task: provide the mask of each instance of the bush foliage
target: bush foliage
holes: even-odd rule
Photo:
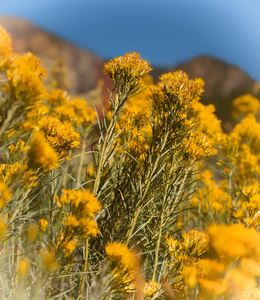
[[[104,66],[104,73],[111,77],[113,87],[108,96],[108,104],[99,113],[83,99],[73,99],[64,91],[56,87],[51,90],[43,84],[46,73],[37,57],[30,52],[21,56],[12,52],[10,37],[2,27],[0,33],[0,71],[5,79],[1,81],[0,100],[0,275],[0,299],[209,299],[260,299],[260,291],[257,279],[260,274],[260,236],[258,232],[260,221],[260,126],[255,115],[259,106],[258,100],[249,95],[235,100],[233,116],[239,119],[231,134],[222,133],[220,122],[214,114],[214,106],[200,104],[200,98],[203,93],[204,83],[200,78],[191,79],[182,71],[162,75],[156,85],[148,74],[151,69],[150,64],[137,53],[130,53],[113,59]]]

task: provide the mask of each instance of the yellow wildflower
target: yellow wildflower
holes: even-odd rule
[[[39,228],[41,232],[45,232],[48,224],[48,221],[42,218],[39,220]]]
[[[128,84],[130,89],[136,87],[140,82],[141,77],[148,73],[151,70],[150,65],[146,60],[140,58],[140,54],[138,53],[132,52],[116,58],[105,64],[104,69],[104,73],[109,75],[113,82],[116,87],[121,86],[126,87]]]
[[[183,150],[185,154],[186,157],[187,155],[189,160],[199,160],[216,154],[216,149],[214,148],[211,140],[207,138],[207,136],[202,133],[198,131],[197,131],[193,133],[192,133],[189,138],[184,138],[183,141]]]
[[[12,51],[11,43],[11,39],[4,28],[0,26],[0,71],[2,71],[6,69],[10,64],[11,57]]]
[[[194,116],[194,122],[196,123],[196,127],[198,131],[202,132],[204,134],[209,138],[210,138],[214,145],[220,142],[222,136],[221,121],[217,119],[217,118],[214,113],[216,108],[212,105],[203,105],[202,103],[194,101],[191,106]]]
[[[234,224],[228,225],[221,224],[219,225],[212,225],[207,228],[207,232],[209,236],[210,242],[210,248],[225,260],[233,260],[239,257],[245,257],[258,258],[260,254],[260,234],[252,228],[246,228],[242,225],[238,224]]]
[[[166,96],[171,98],[173,101],[177,101],[181,105],[186,106],[195,101],[198,101],[200,97],[204,91],[203,86],[204,88],[204,82],[202,79],[198,78],[191,80],[188,78],[187,74],[181,71],[177,71],[173,73],[167,73],[160,76],[160,81],[158,85],[162,91]]]
[[[43,266],[45,267],[46,271],[50,272],[54,272],[58,270],[59,268],[59,264],[55,256],[55,250],[53,249],[43,249],[41,253]]]
[[[225,280],[212,280],[205,278],[199,278],[199,280],[198,280],[201,291],[200,290],[201,299],[208,299],[206,298],[211,297],[214,299],[224,294],[228,291],[228,287]]]
[[[14,182],[16,183],[17,188],[20,184],[23,188],[24,189],[28,189],[34,186],[37,186],[37,178],[33,170],[30,170],[27,165],[17,162],[16,162],[12,164],[0,164],[0,180],[2,180],[5,184],[9,186]]]
[[[259,153],[260,143],[260,125],[256,120],[256,119],[253,115],[249,115],[243,119],[241,123],[236,125],[234,129],[230,134],[231,140],[232,143],[238,146],[242,144],[247,144],[250,148],[252,154],[257,154]]]
[[[72,100],[67,102],[67,103],[57,107],[56,108],[55,110],[57,114],[62,120],[71,122],[77,128],[81,126],[86,127],[92,122],[96,120],[96,114],[93,108],[87,106],[87,101],[82,99],[74,99]]]
[[[1,217],[0,220],[0,241],[1,239],[4,235],[5,235],[7,231],[7,227],[5,222],[6,220],[5,218]]]
[[[88,217],[86,216],[92,217],[97,213],[99,212],[101,208],[101,204],[100,203],[96,198],[93,193],[88,190],[81,190],[73,191],[69,192],[69,190],[65,190],[71,202],[72,210],[73,214],[74,214],[80,217]],[[68,203],[68,200],[66,200],[66,203]]]
[[[145,282],[144,289],[144,293],[146,296],[150,296],[156,292],[158,288],[158,283],[153,281],[154,280],[149,280],[151,281]]]
[[[71,215],[67,215],[66,218],[63,219],[63,222],[66,227],[68,227],[69,230],[71,230],[75,228],[78,228],[79,224],[80,224],[79,221],[76,216]]]
[[[135,265],[135,259],[134,255],[124,244],[120,243],[113,242],[106,245],[105,250],[107,254],[108,258],[109,261],[117,266],[123,270],[127,270],[129,272],[133,272]]]
[[[63,124],[63,123],[56,118],[49,116],[48,116],[41,118],[40,125],[48,141],[54,149],[58,152],[61,157],[63,157],[67,155],[67,151],[76,148],[80,147],[80,143],[79,138],[80,137],[79,133],[74,131],[71,127],[71,126]]]
[[[67,92],[63,90],[59,89],[52,89],[50,94],[48,95],[47,100],[48,103],[51,107],[53,110],[56,106],[57,107],[61,106],[69,102],[69,98]]]
[[[39,132],[35,132],[32,139],[28,152],[29,165],[34,169],[42,168],[46,172],[53,168],[57,167],[58,165],[58,159],[59,161],[58,155],[56,152],[46,139],[43,133]]]
[[[10,88],[14,88],[15,94],[17,98],[21,97],[22,99],[26,99],[26,105],[34,105],[38,101],[40,96],[46,93],[45,87],[43,85],[42,78],[46,73],[45,69],[41,65],[39,59],[31,53],[29,52],[22,56],[14,56],[13,67],[7,71],[8,80],[10,85]]]
[[[21,259],[20,260],[18,264],[17,270],[17,274],[20,279],[24,277],[28,274],[29,270],[29,263],[27,259],[23,258]]]
[[[0,209],[2,209],[6,203],[10,200],[12,196],[8,188],[4,183],[0,181]]]
[[[90,218],[82,218],[81,220],[80,218],[79,226],[80,230],[80,234],[82,238],[86,239],[92,236],[94,237],[98,237],[97,236],[100,231],[97,223],[94,219]]]
[[[166,244],[167,242],[169,252],[173,254],[176,252],[179,245],[179,241],[176,239],[174,239],[171,235],[168,239],[166,236]]]
[[[78,241],[77,237],[74,236],[74,237],[70,239],[66,239],[62,244],[63,252],[64,252],[64,256],[65,258],[69,258],[72,254],[72,253],[75,249],[77,245]]]
[[[39,231],[39,226],[36,226],[33,224],[31,225],[27,228],[26,233],[27,239],[31,242],[35,241],[38,235]]]
[[[249,114],[255,114],[258,112],[259,106],[259,100],[251,95],[252,94],[245,94],[234,99],[232,103],[232,108],[231,117],[235,119],[240,117],[244,117]]]
[[[183,241],[180,247],[182,249],[191,256],[199,257],[203,255],[208,249],[208,235],[204,232],[193,229],[187,232],[183,232],[182,235]]]

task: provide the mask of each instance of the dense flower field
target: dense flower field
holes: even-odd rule
[[[0,72],[1,76],[0,101],[0,299],[7,299],[177,299],[260,299],[260,236],[259,232],[260,216],[260,125],[257,121],[259,100],[250,95],[245,95],[234,100],[232,116],[236,119],[236,124],[229,134],[222,132],[220,121],[216,118],[213,105],[206,106],[199,102],[205,85],[201,78],[191,79],[181,71],[162,75],[156,85],[148,74],[151,69],[150,64],[137,53],[128,53],[105,64],[104,71],[112,80],[113,88],[109,93],[107,106],[98,112],[83,99],[72,98],[63,90],[56,88],[51,89],[44,84],[46,73],[38,58],[30,52],[20,56],[12,51],[11,40],[4,28],[0,28]]]

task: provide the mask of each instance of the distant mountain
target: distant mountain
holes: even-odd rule
[[[68,70],[69,92],[74,94],[77,93],[83,93],[95,88],[99,79],[103,77],[102,71],[104,62],[101,58],[90,52],[82,49],[52,34],[38,28],[29,22],[25,20],[13,17],[0,16],[0,23],[7,31],[12,38],[14,52],[22,53],[30,51],[37,55],[41,60],[42,64],[48,69],[50,69],[53,62],[59,58],[63,58],[66,64]]]
[[[231,65],[219,59],[208,56],[199,56],[177,66],[164,69],[154,70],[152,74],[156,81],[156,78],[159,74],[178,70],[182,70],[188,74],[190,78],[201,77],[205,82],[205,91],[201,100],[205,104],[213,103],[216,108],[216,114],[223,122],[224,127],[229,125],[232,100],[237,97],[246,93],[252,93],[256,83],[252,78],[239,68],[237,66]]]
[[[111,88],[111,83],[108,77],[103,75],[102,71],[105,61],[96,55],[86,50],[80,48],[52,34],[38,28],[32,24],[25,20],[14,17],[0,17],[0,25],[6,28],[12,38],[14,51],[21,53],[30,51],[37,55],[41,60],[44,66],[49,70],[53,62],[61,57],[65,58],[66,65],[68,70],[68,80],[70,84],[69,93],[76,94],[85,93],[95,88],[100,79],[104,80],[104,97],[106,100],[108,95],[106,87]],[[200,56],[174,67],[164,68],[155,68],[151,73],[156,83],[158,76],[164,73],[181,69],[188,74],[190,78],[199,77],[203,78],[205,82],[205,92],[201,100],[205,104],[211,103],[215,105],[217,116],[223,121],[223,127],[228,131],[231,127],[230,118],[231,104],[232,100],[237,97],[246,93],[251,93],[256,86],[256,82],[238,67],[229,64],[219,59],[208,56]]]

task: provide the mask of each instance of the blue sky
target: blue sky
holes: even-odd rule
[[[16,15],[27,19],[37,25],[70,41],[81,47],[90,50],[103,58],[109,58],[124,54],[130,51],[137,51],[155,66],[168,66],[177,64],[198,55],[206,54],[215,56],[238,66],[260,82],[260,0],[254,0],[124,0],[0,0],[0,15]]]

